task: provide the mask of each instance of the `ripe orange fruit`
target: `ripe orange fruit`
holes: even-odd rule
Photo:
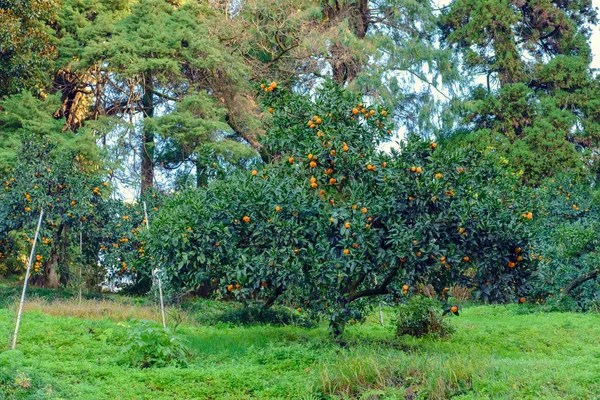
[[[218,243],[217,241],[215,244],[216,247],[219,247],[220,245],[219,241]]]
[[[513,262],[508,262],[508,264],[507,264],[509,268],[513,268],[517,265]]]
[[[444,256],[440,257],[440,261],[443,262],[447,261],[446,260],[446,258],[447,257]]]
[[[334,184],[337,182],[336,178],[330,178],[329,182],[333,185]]]
[[[438,179],[442,178],[442,174],[440,173],[436,173],[435,178]]]
[[[293,164],[294,162],[294,158],[292,157],[291,156],[288,160],[289,163]]]
[[[421,167],[417,167],[416,170],[417,173],[421,173],[422,172],[422,168]]]
[[[523,257],[522,256],[518,256],[517,259],[517,261],[522,261]]]
[[[450,311],[456,314],[458,311],[458,307],[456,306],[452,306],[450,309]]]
[[[349,222],[346,222],[344,225],[344,226],[346,229],[350,229],[351,225]]]
[[[470,260],[468,256],[464,256],[463,259],[463,261],[468,262]]]
[[[521,304],[526,302],[526,298],[525,297],[521,297],[519,300],[519,301]]]
[[[312,182],[311,185],[312,188],[316,189],[318,186],[319,185],[315,182]]]
[[[235,288],[239,290],[241,287],[241,285],[240,284],[236,284],[235,287]]]
[[[434,142],[432,142],[431,141],[430,146],[431,149],[435,149],[437,146],[438,145]]]
[[[409,196],[408,199],[410,201],[412,201],[414,198],[411,196]]]
[[[234,288],[233,284],[231,284],[227,286],[227,290],[231,292],[231,290],[232,292]]]
[[[336,153],[335,149],[332,149],[330,152],[330,154],[333,158],[336,154]]]
[[[255,170],[252,170],[251,174],[253,175],[251,176],[255,176],[259,173]]]
[[[387,111],[385,110],[383,110],[380,112],[382,116],[387,116]]]
[[[357,115],[359,112],[360,111],[356,108],[353,108],[351,111],[353,115]]]
[[[404,291],[408,291],[409,287],[409,286],[405,284],[404,286],[403,284],[403,289]]]
[[[371,116],[375,114],[375,110],[370,110],[369,112],[369,116],[370,114]]]
[[[416,253],[416,256],[419,257],[423,254],[419,251],[419,252]]]
[[[307,157],[309,160],[312,160],[313,158],[314,157],[312,153],[309,153]]]
[[[313,161],[312,160],[309,164],[309,165],[311,168],[315,168],[317,165],[317,163]]]
[[[465,228],[461,227],[460,227],[458,231],[459,231],[460,234],[463,234],[465,232]]]
[[[273,114],[274,110],[273,108],[269,108],[268,110],[271,114],[272,112]]]
[[[533,216],[532,212],[528,212],[526,215],[526,217],[529,221],[530,220],[534,217]]]
[[[335,203],[333,199],[330,199],[329,202],[331,205],[335,205],[333,204]]]
[[[410,169],[411,172],[416,172],[416,167],[414,166],[413,165]]]
[[[383,162],[381,166],[383,167],[381,168],[383,168],[387,167],[387,163],[385,162]]]
[[[278,206],[275,207],[276,212],[278,212],[282,209]]]
[[[242,219],[245,223],[249,223],[251,219],[250,218],[249,216],[244,216]]]
[[[325,191],[324,190],[320,190],[319,193],[322,197],[323,196],[325,195]]]
[[[349,255],[350,254],[350,250],[346,248],[346,249],[343,250],[343,252],[345,255]]]
[[[521,250],[520,246],[519,248],[518,246],[515,250],[515,254],[516,252],[518,254]]]
[[[366,214],[368,211],[369,210],[365,207],[362,207],[361,210],[361,212]]]

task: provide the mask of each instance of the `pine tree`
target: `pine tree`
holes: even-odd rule
[[[559,171],[568,171],[575,174],[586,174],[593,157],[590,151],[598,145],[599,121],[595,108],[599,85],[590,68],[591,54],[589,44],[590,24],[597,23],[595,10],[589,0],[571,1],[533,1],[519,0],[491,1],[455,0],[440,19],[445,41],[458,51],[467,74],[484,76],[488,83],[483,87],[474,87],[468,99],[459,99],[457,109],[462,117],[463,127],[474,133],[467,136],[459,135],[459,143],[465,140],[484,148],[496,148],[523,176],[525,181],[535,184]]]

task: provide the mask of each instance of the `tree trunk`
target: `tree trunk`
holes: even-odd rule
[[[154,167],[154,134],[149,127],[144,124],[142,135],[141,160],[141,191],[142,195],[149,189],[153,189]],[[154,117],[153,87],[152,74],[144,74],[142,105],[144,119]]]
[[[339,339],[343,334],[345,329],[346,321],[342,320],[337,320],[339,321],[331,321],[329,327],[330,331],[334,338]]]
[[[65,287],[67,286],[70,276],[69,261],[69,253],[68,249],[69,245],[69,229],[66,225],[63,230],[62,235],[60,242],[59,253],[59,266],[60,274],[59,283]]]
[[[60,262],[60,251],[61,239],[64,228],[64,224],[61,224],[53,237],[52,245],[49,257],[43,262],[43,274],[35,277],[35,278],[32,282],[35,286],[47,288],[56,289],[59,287],[59,282],[57,270]]]

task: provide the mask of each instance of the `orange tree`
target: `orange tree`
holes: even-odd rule
[[[14,169],[6,170],[0,197],[0,254],[5,258],[13,252],[23,251],[23,246],[9,238],[16,236],[28,248],[32,243],[40,210],[44,208],[44,216],[36,250],[36,259],[33,265],[34,281],[39,285],[55,288],[60,283],[66,286],[73,271],[69,266],[85,267],[88,283],[95,285],[105,278],[125,278],[135,276],[135,265],[143,260],[144,252],[139,233],[146,228],[142,202],[128,203],[111,198],[111,186],[105,179],[107,171],[99,167],[96,160],[87,162],[83,155],[74,153],[49,140],[41,140],[32,137],[25,139],[15,161]],[[150,193],[142,200],[147,202],[150,217],[156,213],[160,198],[156,193]],[[79,248],[79,238],[80,232],[82,241],[82,255]]]
[[[311,98],[282,90],[274,84],[262,84],[265,106],[272,115],[263,145],[273,161],[229,176],[204,188],[181,193],[168,200],[152,225],[146,248],[174,287],[192,289],[210,284],[216,294],[242,300],[257,299],[268,305],[285,298],[294,302],[299,309],[328,315],[334,332],[340,334],[346,321],[357,318],[374,297],[382,295],[402,296],[404,284],[414,288],[417,283],[430,283],[439,291],[455,283],[472,288],[475,295],[487,301],[505,301],[522,296],[527,290],[531,270],[529,253],[530,225],[537,214],[515,177],[501,166],[492,155],[479,154],[467,149],[449,150],[412,136],[388,153],[381,151],[381,146],[390,136],[392,128],[385,108],[361,104],[353,95],[328,83]]]
[[[45,213],[36,250],[36,259],[33,265],[34,278],[39,284],[50,287],[58,287],[60,277],[64,284],[68,279],[68,265],[71,260],[69,247],[75,232],[79,232],[94,216],[95,210],[102,200],[103,193],[109,193],[103,184],[101,171],[94,160],[87,160],[83,154],[78,154],[64,148],[55,142],[31,135],[24,138],[12,168],[7,168],[4,174],[3,187],[0,191],[0,235],[7,237],[9,232],[19,231],[22,240],[28,244],[32,244],[39,213],[43,207]],[[9,254],[9,249],[4,250]]]
[[[600,303],[600,257],[598,253],[600,249],[600,240],[597,233],[600,228],[600,216],[597,209],[600,199],[597,187],[592,180],[575,180],[572,176],[559,175],[555,178],[549,179],[536,189],[534,195],[540,205],[541,217],[535,221],[535,238],[530,256],[537,261],[538,265],[532,280],[533,289],[531,293],[533,302],[547,303],[549,308],[556,307],[561,309],[584,310],[598,307]]]
[[[138,234],[145,226],[142,203],[129,204],[112,198],[112,186],[106,178],[110,172],[104,163],[91,132],[83,127],[76,133],[62,130],[65,121],[53,119],[51,111],[59,105],[59,99],[51,96],[44,102],[26,93],[3,99],[0,103],[0,155],[0,263],[11,266],[3,269],[21,273],[32,242],[39,213],[43,207],[45,213],[33,266],[35,284],[50,287],[67,284],[73,272],[85,271],[87,283],[92,287],[107,276],[123,277],[133,272],[134,264],[141,261],[143,252]],[[160,198],[155,194],[149,193],[147,200],[151,217],[156,212]],[[79,239],[82,235],[82,253],[80,256]],[[14,264],[21,264],[21,269],[15,268]]]

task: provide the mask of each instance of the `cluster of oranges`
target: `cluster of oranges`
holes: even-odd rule
[[[43,258],[41,255],[36,255],[35,260],[36,258],[36,261],[34,265],[34,272],[37,273],[38,273],[41,266],[41,262]]]
[[[100,195],[102,194],[99,188],[97,187],[96,186],[93,190],[94,195],[98,196],[102,196]]]
[[[533,213],[531,212],[526,212],[521,214],[522,217],[528,219],[526,220],[531,220],[533,217]]]
[[[518,247],[514,249],[514,253],[510,261],[507,262],[507,266],[510,268],[515,268],[518,262],[522,261],[523,259],[524,258],[520,255],[518,254],[520,253],[522,249]]]
[[[362,103],[359,103],[356,107],[351,110],[352,115],[355,116],[362,113],[365,119],[376,114],[374,109],[368,109],[363,107]],[[386,110],[382,111],[382,115],[387,115],[387,114]]]
[[[10,180],[6,181],[4,181],[4,187],[7,192],[9,189],[10,183],[14,182],[14,178],[10,178]]]
[[[271,92],[278,87],[276,82],[271,82],[268,86],[264,84],[261,84],[260,87],[262,89],[266,92]]]
[[[308,128],[314,129],[323,122],[321,118],[317,115],[313,116],[307,123],[307,125],[310,127]]]
[[[227,291],[232,292],[235,288],[235,290],[239,290],[241,289],[241,285],[239,284],[229,284],[227,287]]]
[[[416,173],[415,172],[419,174],[422,173],[422,167],[419,167],[413,166],[410,168],[410,172]]]

